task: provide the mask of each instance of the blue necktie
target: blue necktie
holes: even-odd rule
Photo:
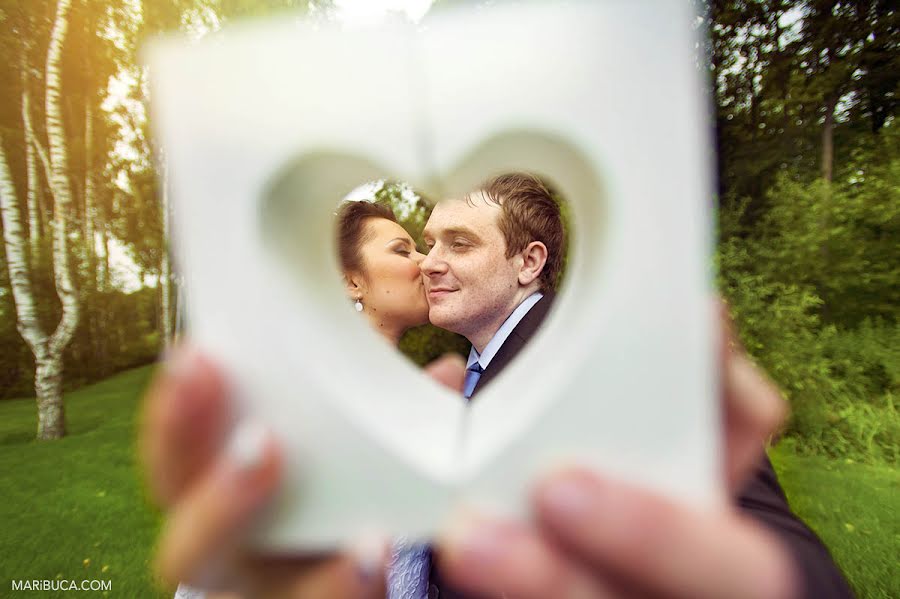
[[[431,554],[429,546],[425,544],[412,544],[404,539],[398,539],[393,546],[391,561],[388,569],[387,580],[387,599],[428,599],[428,591],[431,562]]]
[[[477,361],[467,368],[464,384],[463,394],[465,398],[469,399],[473,393],[476,386],[483,372],[483,370],[479,362]]]

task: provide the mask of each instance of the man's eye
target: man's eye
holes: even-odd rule
[[[451,245],[451,249],[458,250],[460,250],[465,249],[469,247],[469,244],[465,242],[461,241],[454,241]]]

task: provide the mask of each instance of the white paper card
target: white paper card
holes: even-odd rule
[[[177,258],[185,275],[192,342],[213,355],[228,370],[242,408],[273,428],[285,445],[288,459],[285,489],[258,536],[271,549],[314,549],[332,546],[370,529],[427,538],[460,500],[515,516],[525,514],[528,485],[538,473],[559,460],[577,460],[685,499],[711,503],[718,492],[717,414],[709,272],[711,191],[704,103],[693,57],[695,37],[686,3],[660,1],[536,3],[438,12],[416,27],[399,25],[350,31],[291,20],[246,24],[197,42],[164,39],[150,47],[153,119],[168,159]],[[333,241],[333,213],[340,198],[363,181],[391,176],[438,197],[451,197],[504,170],[528,170],[552,179],[570,202],[574,227],[566,282],[550,316],[529,346],[471,405],[424,377],[356,318],[343,295]],[[305,199],[295,207],[299,273],[274,257],[265,225],[267,189],[288,163],[299,171]]]

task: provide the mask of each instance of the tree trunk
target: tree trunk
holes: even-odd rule
[[[38,204],[39,183],[36,160],[36,150],[26,133],[25,147],[26,151],[26,201],[28,220],[29,252],[30,264],[33,266],[39,263],[40,253],[40,241],[42,236],[40,216]],[[23,122],[27,119],[30,123],[30,96],[27,86],[27,79],[23,76],[23,89],[22,104]]]
[[[108,236],[106,228],[106,219],[103,212],[98,209],[95,224],[95,228],[99,237],[96,274],[97,295],[94,300],[104,302],[107,288],[109,264]],[[102,327],[102,333],[98,335],[96,340],[97,360],[100,374],[104,376],[109,373],[110,363],[108,357],[109,336],[108,323],[103,322]]]
[[[67,21],[71,0],[59,0],[48,49],[45,78],[46,90],[46,126],[51,174],[50,186],[54,201],[53,238],[53,259],[56,291],[62,306],[62,317],[48,343],[48,357],[44,364],[43,381],[48,385],[37,393],[55,394],[39,398],[39,410],[48,418],[63,418],[61,388],[62,366],[62,353],[71,340],[79,321],[79,301],[73,282],[68,252],[68,219],[72,209],[72,194],[68,173],[68,155],[60,105],[61,91],[61,77],[60,68],[62,49],[68,25]],[[63,421],[39,420],[38,439],[58,438],[66,429]],[[43,410],[41,402],[46,406],[58,405],[58,409],[49,407]]]
[[[53,355],[50,350],[50,342],[40,325],[37,315],[33,291],[29,274],[29,263],[26,259],[25,242],[18,199],[10,173],[3,145],[0,139],[0,207],[2,211],[3,234],[11,287],[16,314],[17,329],[25,341],[35,358],[35,387],[38,409],[38,428],[37,435],[39,439],[61,438],[65,433],[64,408],[61,392],[61,354]]]
[[[821,168],[822,178],[826,181],[826,185],[821,202],[822,215],[819,223],[822,241],[820,251],[822,270],[819,279],[823,281],[829,271],[830,257],[828,246],[830,223],[830,212],[833,200],[831,185],[833,178],[834,148],[833,144],[834,124],[834,114],[840,94],[836,92],[825,98],[825,114],[822,132],[822,145]],[[824,322],[830,322],[830,307],[827,301],[823,300],[820,310]]]
[[[109,283],[109,237],[106,228],[105,220],[99,228],[101,240],[100,246],[101,250],[98,272],[98,291],[104,292],[108,289]]]
[[[35,365],[35,387],[38,411],[38,429],[37,438],[41,440],[58,439],[66,435],[65,422],[65,412],[62,391],[63,364],[61,351],[53,353],[46,351],[36,356]]]
[[[17,329],[35,356],[47,342],[46,334],[41,328],[36,309],[30,277],[29,263],[26,257],[26,247],[18,198],[10,173],[4,147],[0,139],[0,207],[2,211],[3,230],[6,259],[13,299],[16,311]]]
[[[834,150],[833,142],[834,126],[834,114],[839,97],[840,96],[836,93],[826,98],[825,103],[825,114],[822,132],[822,147],[821,166],[822,178],[831,184],[833,177],[833,172]]]
[[[100,340],[104,334],[102,318],[97,309],[97,298],[96,294],[100,277],[97,267],[96,234],[96,220],[97,213],[95,197],[93,151],[93,97],[89,94],[85,101],[84,124],[84,142],[85,160],[83,194],[84,201],[83,230],[86,273],[84,284],[88,285],[92,292],[85,301],[85,317],[90,331],[88,343],[94,369],[94,377],[103,370],[100,352]]]
[[[96,204],[94,196],[95,187],[94,182],[92,148],[93,126],[93,111],[90,97],[86,100],[85,115],[85,166],[84,189],[84,210],[83,231],[89,276],[93,278],[96,287],[96,245],[95,234]]]

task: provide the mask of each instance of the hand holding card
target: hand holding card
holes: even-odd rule
[[[458,502],[498,515],[524,535],[473,554],[470,535],[456,533],[438,544],[438,564],[450,583],[481,593],[512,592],[525,596],[659,593],[668,596],[788,596],[798,589],[785,548],[790,547],[819,590],[834,570],[826,551],[790,512],[765,461],[752,499],[767,510],[743,509],[768,525],[750,524],[722,502],[712,325],[707,309],[708,185],[702,105],[692,57],[694,38],[687,8],[663,2],[493,7],[478,13],[440,13],[417,30],[401,27],[353,32],[277,23],[250,25],[196,45],[162,41],[152,52],[155,121],[170,161],[177,255],[186,276],[193,341],[221,366],[229,384],[212,394],[166,373],[151,395],[147,446],[156,486],[173,507],[160,557],[168,576],[210,582],[255,595],[379,593],[382,551],[364,552],[366,559],[259,560],[261,554],[332,551],[369,530],[429,539]],[[729,490],[736,494],[779,416],[777,396],[746,360],[725,360],[723,381]],[[334,216],[340,201],[364,182],[402,180],[434,202],[420,232],[398,227],[409,214],[361,217],[358,237],[333,245]],[[454,392],[431,382],[387,349],[399,330],[417,323],[426,308],[429,321],[465,336],[472,345],[466,364],[446,363],[437,369]],[[547,227],[528,228],[544,218],[517,218],[513,196],[541,197],[541,188],[568,201],[569,254],[559,257]],[[275,432],[275,439],[240,433],[237,453],[220,451],[229,422],[251,416]],[[546,468],[562,460],[588,466],[540,485],[533,505],[525,499]],[[542,278],[559,258],[566,266],[566,280],[557,296]],[[255,553],[239,543],[268,498],[275,500],[253,524]],[[186,422],[204,423],[194,441],[184,434]],[[537,529],[523,517],[530,506],[537,516]]]

